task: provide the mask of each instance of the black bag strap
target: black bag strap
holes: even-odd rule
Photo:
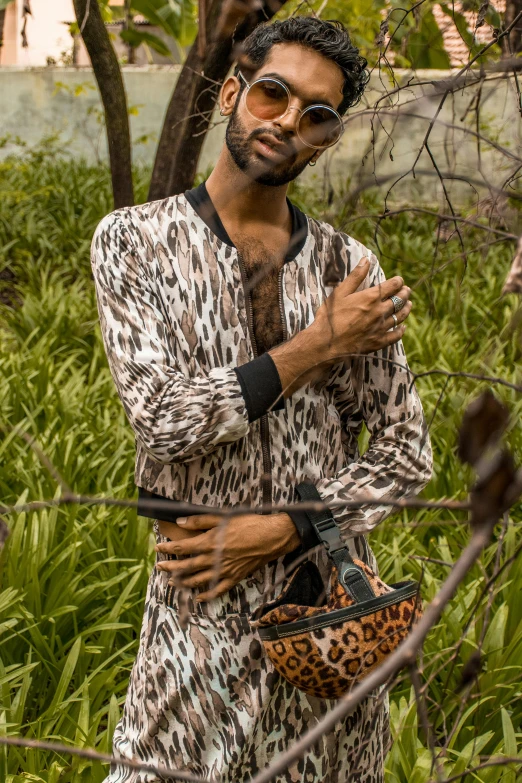
[[[328,554],[332,559],[337,567],[339,582],[356,602],[360,603],[375,597],[374,593],[365,573],[353,560],[346,545],[341,539],[339,529],[331,512],[328,508],[324,507],[321,511],[306,511],[318,537],[325,547]],[[311,501],[324,503],[314,484],[303,482],[298,485],[296,489],[301,501]]]

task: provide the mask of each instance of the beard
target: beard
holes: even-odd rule
[[[240,170],[248,174],[254,182],[264,185],[278,187],[286,184],[292,181],[304,170],[315,153],[315,150],[305,161],[297,160],[298,152],[290,152],[287,158],[281,162],[275,162],[268,160],[260,160],[251,149],[251,142],[258,137],[267,133],[266,128],[258,128],[248,135],[238,115],[236,103],[226,130],[226,145],[233,160]],[[270,134],[279,141],[286,143],[290,148],[290,143],[287,139],[271,130]]]

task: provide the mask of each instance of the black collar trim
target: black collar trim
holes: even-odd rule
[[[184,195],[191,206],[212,232],[223,242],[231,247],[235,247],[210,199],[205,182],[203,182],[197,187],[186,191]],[[302,251],[307,240],[308,226],[306,215],[287,199],[292,219],[292,234],[285,262],[292,260]]]

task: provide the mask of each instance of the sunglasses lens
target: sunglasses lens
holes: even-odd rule
[[[319,148],[331,146],[339,140],[342,132],[342,122],[335,112],[324,106],[312,106],[304,111],[300,118],[298,129],[298,133],[304,143],[313,147]]]
[[[271,79],[262,79],[253,83],[248,91],[246,98],[246,107],[250,114],[257,119],[264,121],[268,121],[276,119],[280,117],[285,113],[288,106],[288,94],[282,85]]]

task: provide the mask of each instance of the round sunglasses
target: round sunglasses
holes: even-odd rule
[[[341,116],[332,108],[322,104],[315,104],[307,107],[303,110],[290,106],[291,96],[290,90],[284,83],[273,77],[261,77],[250,83],[239,70],[238,75],[244,82],[246,86],[245,97],[245,105],[248,112],[254,119],[264,122],[271,122],[282,118],[292,109],[298,110],[299,114],[296,129],[297,135],[303,144],[314,149],[325,149],[337,143],[341,137],[344,129]]]

